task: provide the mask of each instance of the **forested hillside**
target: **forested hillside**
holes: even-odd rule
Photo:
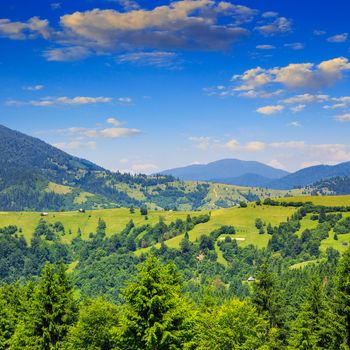
[[[185,210],[212,209],[232,206],[242,201],[253,201],[259,198],[288,195],[294,193],[287,191],[272,191],[261,188],[244,188],[226,185],[180,181],[170,176],[162,175],[147,176],[142,174],[134,175],[108,171],[88,161],[74,157],[51,146],[40,140],[7,128],[0,125],[0,210],[11,211],[49,211],[106,208],[138,206],[146,206],[150,208]]]
[[[268,199],[243,207],[208,213],[175,213],[167,220],[160,215],[157,222],[153,214],[144,209],[138,211],[130,209],[131,219],[121,229],[107,230],[119,216],[107,222],[101,217],[97,220],[95,229],[87,235],[80,230],[73,232],[56,217],[57,222],[42,216],[30,235],[23,236],[23,230],[14,223],[0,229],[0,266],[1,286],[0,349],[166,349],[280,349],[347,349],[349,342],[350,250],[350,208],[348,196],[334,200],[334,205],[322,205],[290,199],[281,201]],[[247,244],[241,238],[246,234],[256,238]],[[319,204],[327,201],[327,197],[316,197]],[[245,222],[251,222],[248,227],[242,226]]]
[[[334,177],[325,180],[319,181],[310,186],[311,192],[311,193],[323,195],[343,195],[350,194],[350,177],[348,176],[345,176],[341,177]]]

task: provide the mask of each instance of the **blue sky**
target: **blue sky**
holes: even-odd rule
[[[319,163],[333,164],[350,160],[349,128],[350,124],[350,61],[350,3],[343,0],[308,0],[303,7],[290,0],[242,1],[186,0],[181,1],[75,0],[35,1],[5,0],[0,3],[0,123],[42,139],[72,154],[86,158],[113,170],[150,173],[172,167],[196,163],[204,163],[223,158],[256,160],[291,171]]]

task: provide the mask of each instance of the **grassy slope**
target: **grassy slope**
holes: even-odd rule
[[[333,206],[350,206],[350,195],[344,195],[340,196],[301,196],[290,198],[284,198],[278,199],[281,201],[288,202],[292,201],[301,202],[311,202],[316,205]]]
[[[196,192],[198,184],[209,184],[209,190],[199,210],[210,210],[219,209],[223,207],[230,207],[241,201],[246,201],[245,195],[255,195],[262,199],[273,197],[298,196],[302,195],[304,190],[299,189],[291,190],[272,190],[264,188],[245,187],[222,184],[199,182],[191,182],[175,181],[168,184],[179,190],[185,197],[187,193]],[[149,194],[163,196],[162,192],[167,188],[165,184],[160,184],[153,186],[143,187],[137,183],[133,184],[119,183],[115,185],[115,189],[126,194],[133,199],[144,202],[151,210],[162,209],[154,202],[147,201],[144,191]],[[74,204],[79,205],[84,205],[89,199],[93,202],[96,202],[95,208],[101,208],[101,197],[99,201],[92,193],[85,192],[75,189],[74,200]],[[62,195],[70,195],[75,188],[50,182],[45,190],[47,192],[51,192]],[[193,209],[189,203],[177,204],[178,210],[188,211]],[[113,203],[109,200],[104,201],[113,207],[117,203]]]
[[[148,216],[149,220],[146,221],[144,217],[136,210],[134,214],[130,214],[129,209],[122,208],[112,209],[86,211],[86,213],[70,212],[50,212],[48,216],[42,218],[50,223],[54,223],[58,221],[62,222],[68,234],[69,228],[72,232],[72,236],[67,234],[63,237],[63,241],[69,241],[77,235],[78,227],[82,232],[83,238],[88,238],[89,232],[95,232],[99,218],[103,218],[107,225],[107,234],[119,233],[132,218],[136,226],[140,226],[148,223],[152,225],[158,222],[160,216],[164,217],[166,223],[169,223],[179,218],[184,220],[189,212],[180,212],[150,211]],[[35,228],[41,218],[40,213],[32,212],[0,212],[0,227],[2,227],[13,224],[21,228],[26,239],[30,239]],[[192,215],[198,215],[198,213],[192,213]]]
[[[211,212],[211,218],[209,222],[197,225],[193,230],[189,232],[190,241],[196,241],[203,234],[208,234],[223,225],[233,225],[236,229],[236,233],[235,237],[240,245],[245,246],[251,244],[255,245],[261,248],[266,246],[270,237],[268,234],[259,235],[255,225],[255,219],[260,218],[267,223],[274,225],[286,220],[295,210],[294,208],[261,206],[255,206],[254,204],[250,204],[247,208],[233,208],[216,210]],[[170,247],[177,248],[183,238],[183,234],[166,241],[166,244]]]
[[[240,208],[236,207],[232,208],[215,210],[211,211],[211,220],[207,223],[197,225],[189,234],[192,241],[196,240],[203,234],[207,234],[223,225],[233,225],[237,232],[235,236],[240,245],[244,246],[249,244],[253,244],[259,247],[265,247],[270,237],[268,234],[259,235],[255,226],[255,218],[261,218],[264,222],[276,225],[285,220],[297,209],[290,207],[281,207],[257,206],[254,204],[249,204],[247,208]],[[83,238],[88,238],[90,232],[95,232],[99,218],[103,218],[106,222],[107,226],[107,234],[119,233],[132,218],[136,226],[140,226],[148,223],[152,225],[158,222],[161,215],[167,224],[179,218],[184,220],[188,214],[195,216],[209,211],[196,212],[180,211],[181,212],[158,211],[149,211],[148,220],[147,222],[137,209],[134,214],[130,214],[129,209],[122,209],[111,209],[87,211],[86,213],[70,212],[53,212],[43,219],[51,223],[61,220],[66,230],[66,235],[61,239],[65,242],[68,242],[77,235],[78,228],[80,228],[83,234]],[[0,227],[14,224],[21,228],[25,237],[29,240],[35,228],[41,218],[40,213],[20,212],[0,212]],[[316,204],[331,205],[350,205],[350,196],[338,196],[336,197],[296,197],[287,199],[290,201],[302,200],[307,201],[312,201]],[[341,244],[345,241],[350,243],[350,234],[338,235],[339,240],[335,241],[331,232],[329,238],[322,242],[321,249],[325,250],[329,245],[343,252],[347,247]],[[307,228],[316,228],[317,222],[311,221],[309,217],[305,217],[302,221],[302,226],[300,233]],[[171,247],[178,247],[183,235],[181,235],[167,241],[166,244]],[[71,235],[67,234],[69,230],[73,231]]]

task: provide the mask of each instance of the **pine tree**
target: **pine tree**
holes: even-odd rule
[[[117,341],[121,349],[140,350],[157,350],[182,349],[185,342],[190,341],[191,335],[193,331],[193,327],[188,324],[191,319],[190,314],[190,309],[181,295],[180,290],[181,286],[178,274],[174,265],[162,266],[155,257],[150,257],[146,261],[140,268],[137,282],[129,285],[124,292],[124,297],[128,305],[126,312],[126,318],[124,322],[124,327],[115,330]]]
[[[65,268],[62,263],[57,267],[47,264],[44,268],[39,283],[35,287],[32,300],[29,300],[27,313],[24,318],[22,324],[18,327],[13,346],[15,350],[19,348],[37,350],[49,350],[58,349],[67,334],[70,325],[74,322],[75,314],[75,306],[72,289],[65,272]]]
[[[314,276],[305,294],[306,298],[302,305],[299,314],[292,327],[292,335],[290,341],[291,346],[295,349],[305,350],[309,349],[312,350],[320,349],[335,350],[339,348],[333,345],[336,341],[333,330],[335,321],[328,306],[320,280]]]
[[[113,304],[109,303],[101,298],[86,301],[80,308],[78,321],[70,330],[66,340],[64,349],[71,350],[108,350],[113,348],[112,342],[113,342],[110,331],[113,326],[117,326],[119,323],[121,308]]]
[[[344,331],[344,342],[349,350],[350,348],[350,248],[343,255],[342,260],[341,258],[337,272],[336,283],[336,293],[335,297],[336,309],[337,315],[339,315]]]
[[[256,281],[253,286],[253,293],[252,298],[253,302],[257,307],[257,309],[261,314],[266,313],[269,320],[271,327],[281,326],[283,322],[282,318],[282,313],[281,296],[280,291],[277,290],[277,286],[276,277],[274,273],[270,271],[269,265],[265,261],[261,266],[257,276]]]

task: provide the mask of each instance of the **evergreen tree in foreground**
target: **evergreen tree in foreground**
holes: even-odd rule
[[[185,349],[185,344],[189,342],[194,328],[191,319],[190,307],[181,295],[179,277],[173,264],[164,266],[154,257],[150,257],[146,261],[140,268],[140,270],[137,281],[129,285],[124,292],[124,297],[128,304],[126,311],[125,319],[122,327],[114,329],[119,349],[141,350],[160,350]]]
[[[339,315],[344,331],[345,336],[343,347],[345,349],[350,349],[350,248],[344,254],[340,262],[337,273],[337,279],[335,302],[337,315]]]
[[[311,281],[310,285],[305,294],[306,298],[303,304],[297,318],[294,323],[292,329],[292,335],[290,341],[290,343],[293,349],[309,350],[318,349],[339,349],[335,330],[335,325],[336,321],[333,316],[325,297],[321,282],[318,277],[313,277]]]
[[[72,289],[65,272],[65,268],[62,263],[57,267],[48,264],[44,267],[41,279],[34,289],[32,299],[27,301],[27,311],[22,320],[18,325],[14,337],[12,347],[14,349],[48,350],[59,349],[63,341],[67,334],[69,327],[73,324],[75,317],[75,306]]]

